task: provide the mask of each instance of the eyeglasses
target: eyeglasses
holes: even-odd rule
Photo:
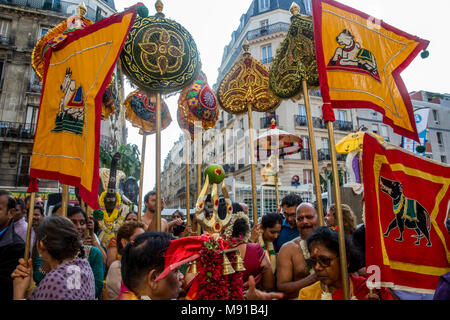
[[[283,214],[287,220],[289,218],[294,218],[296,217],[296,213],[290,213],[292,214],[284,213],[283,211]]]
[[[330,266],[332,261],[337,258],[339,257],[337,256],[333,258],[332,258],[321,256],[320,255],[317,259],[315,258],[310,258],[306,259],[306,262],[309,267],[314,268],[318,262],[322,268],[326,268]]]

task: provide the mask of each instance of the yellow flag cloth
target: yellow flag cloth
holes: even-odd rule
[[[383,122],[391,126],[395,132],[406,137],[419,141],[411,101],[407,90],[400,76],[401,72],[408,66],[421,50],[425,50],[430,42],[408,34],[393,27],[366,14],[332,0],[313,0],[313,17],[317,63],[324,106],[324,121],[334,121],[334,114],[331,108],[368,108],[383,114]]]
[[[48,50],[45,56],[45,66],[44,83],[31,162],[30,177],[57,180],[64,184],[78,187],[80,196],[91,208],[98,209],[99,157],[100,129],[102,105],[102,96],[114,70],[115,65],[128,33],[136,18],[136,5],[124,12],[115,14],[81,30],[75,30],[59,43]]]

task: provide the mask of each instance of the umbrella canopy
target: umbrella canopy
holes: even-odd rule
[[[269,157],[272,153],[278,155],[278,157],[282,157],[287,155],[291,155],[299,152],[303,150],[303,143],[302,139],[298,136],[282,130],[277,129],[275,124],[275,120],[272,118],[272,124],[268,131],[258,137],[256,140],[257,155],[256,156],[259,161],[262,151]]]
[[[349,134],[338,142],[336,145],[336,152],[340,154],[348,154],[353,151],[358,150],[358,151],[362,151],[364,136],[367,133],[360,131]],[[382,143],[384,142],[384,138],[374,133],[370,133],[373,135]]]

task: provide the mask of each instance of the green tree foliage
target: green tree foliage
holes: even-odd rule
[[[140,176],[140,152],[137,145],[132,144],[121,145],[118,151],[121,155],[121,157],[117,169],[122,171],[128,176],[132,176],[139,180]],[[100,167],[110,168],[112,159],[114,153],[106,150],[100,146],[99,158],[100,162]]]

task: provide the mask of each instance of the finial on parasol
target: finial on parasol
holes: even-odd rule
[[[244,40],[242,47],[243,48],[245,53],[249,53],[249,46],[250,48],[249,43],[247,40]]]
[[[298,15],[300,11],[300,8],[297,3],[293,2],[291,5],[290,9],[289,9],[292,15]]]
[[[77,8],[77,13],[80,17],[85,16],[85,15],[87,11],[86,4],[85,6],[84,0]]]

